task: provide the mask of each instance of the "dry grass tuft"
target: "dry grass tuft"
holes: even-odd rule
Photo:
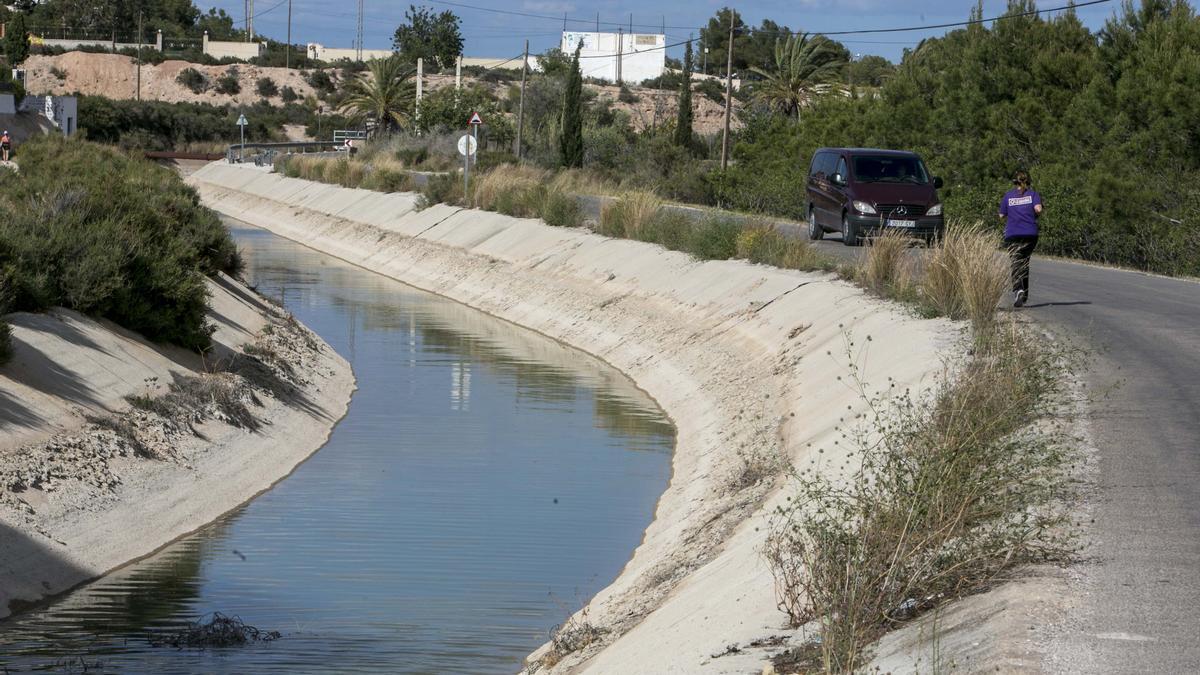
[[[994,319],[996,309],[1007,287],[1009,276],[1009,263],[1001,247],[1000,233],[977,222],[972,224],[950,223],[939,245],[932,249],[920,286],[921,300],[937,313],[955,319],[969,319],[974,327],[985,329]]]
[[[904,298],[910,296],[913,279],[912,263],[907,254],[913,241],[902,232],[889,231],[882,235],[872,239],[869,246],[859,259],[855,275],[860,284],[870,291],[880,296]]]
[[[659,217],[664,201],[652,192],[646,191],[631,191],[624,193],[617,199],[607,204],[602,208],[599,229],[600,233],[612,237],[648,240],[648,233],[654,222]]]
[[[536,216],[536,210],[532,194],[546,183],[548,177],[546,171],[527,165],[504,164],[475,178],[472,201],[476,208],[504,213],[508,215],[523,217]]]

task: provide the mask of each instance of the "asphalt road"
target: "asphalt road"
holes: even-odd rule
[[[1200,282],[1034,257],[1029,304],[1020,310],[1094,350],[1085,379],[1095,400],[1091,405],[1092,434],[1098,453],[1098,473],[1089,548],[1077,569],[1082,577],[1071,618],[1064,625],[1053,627],[1045,668],[1048,673],[1200,673]],[[823,250],[846,258],[863,250],[844,247],[835,235],[818,245]]]

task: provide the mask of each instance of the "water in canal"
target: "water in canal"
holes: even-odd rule
[[[247,277],[261,292],[277,298],[351,362],[359,383],[348,412],[326,446],[280,484],[241,509],[153,556],[79,589],[44,608],[0,622],[0,665],[14,672],[36,668],[145,673],[226,673],[307,672],[500,673],[517,671],[522,657],[545,640],[549,630],[617,575],[635,547],[669,478],[673,428],[652,401],[612,368],[539,335],[312,251],[263,231],[231,223],[247,262]],[[202,651],[150,647],[147,637],[215,611],[238,616],[251,625],[284,634],[276,642]]]

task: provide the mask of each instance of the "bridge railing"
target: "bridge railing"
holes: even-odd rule
[[[273,163],[276,156],[280,154],[302,154],[312,152],[327,152],[336,150],[340,147],[344,147],[344,140],[340,143],[331,140],[323,141],[260,142],[229,145],[226,151],[226,162],[231,163],[241,163],[247,161],[252,161],[257,165],[263,165]]]

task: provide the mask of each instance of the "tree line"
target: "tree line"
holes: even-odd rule
[[[748,109],[734,152],[735,166],[719,179],[718,200],[737,206],[769,209],[798,218],[805,215],[801,186],[812,150],[822,146],[874,146],[918,150],[947,185],[942,193],[949,215],[995,222],[998,200],[1016,169],[1029,170],[1047,205],[1042,227],[1046,252],[1178,274],[1200,274],[1200,49],[1200,18],[1183,0],[1143,0],[1136,6],[1130,1],[1097,32],[1089,31],[1072,10],[1048,19],[1019,15],[1037,9],[1031,0],[1009,2],[1006,17],[989,27],[977,24],[922,43],[907,53],[893,76],[868,95],[818,97],[795,120],[758,109]]]

